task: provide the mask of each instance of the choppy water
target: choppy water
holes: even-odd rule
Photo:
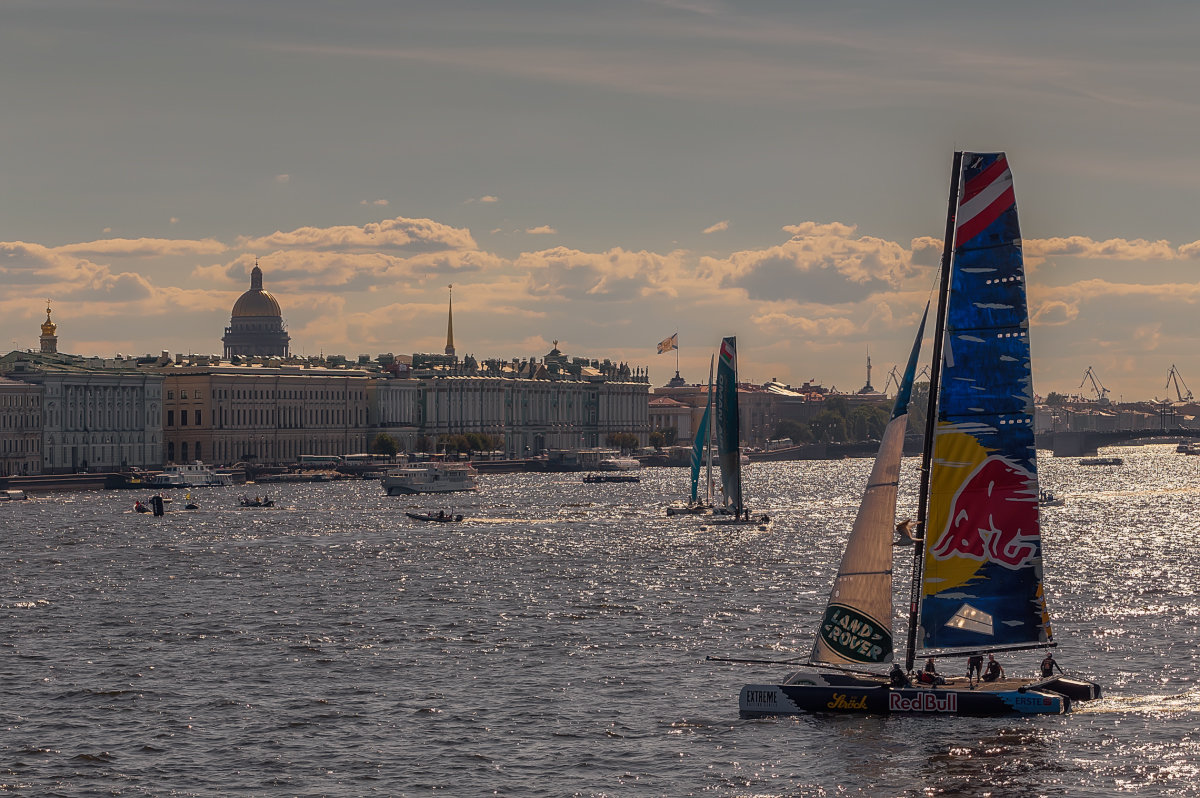
[[[736,715],[740,684],[783,674],[781,669],[706,662],[705,654],[780,658],[807,653],[870,461],[756,464],[747,475],[747,494],[776,520],[770,531],[706,529],[698,518],[666,519],[662,508],[683,490],[683,469],[646,469],[640,484],[581,485],[577,475],[485,475],[477,495],[445,501],[385,497],[375,482],[279,486],[273,510],[235,507],[243,487],[196,490],[201,509],[155,518],[130,512],[135,495],[123,491],[57,494],[0,506],[0,618],[0,788],[19,795],[604,795],[1074,795],[1200,795],[1199,566],[1200,460],[1160,446],[1122,451],[1123,468],[1080,467],[1077,460],[1042,458],[1043,485],[1068,497],[1066,506],[1043,510],[1049,597],[1063,666],[1100,679],[1109,697],[1065,717],[1018,719],[808,717],[742,721]],[[410,506],[451,507],[470,516],[461,525],[420,524],[402,516]],[[1033,673],[1036,653],[1007,658],[1009,673]]]

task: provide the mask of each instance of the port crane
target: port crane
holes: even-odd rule
[[[1176,366],[1172,364],[1169,371],[1166,386],[1167,390],[1174,385],[1179,402],[1193,401],[1193,394],[1182,379]]]
[[[1093,367],[1089,365],[1084,374],[1083,379],[1079,387],[1082,388],[1087,384],[1090,378],[1092,389],[1096,394],[1096,401],[1101,404],[1106,404],[1110,401],[1107,398],[1108,390],[1096,376]]]

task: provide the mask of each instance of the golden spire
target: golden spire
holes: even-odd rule
[[[454,356],[455,350],[453,339],[453,323],[452,300],[452,283],[448,287],[450,292],[449,305],[447,336],[447,341],[444,354]]]
[[[40,352],[50,354],[57,353],[57,338],[55,334],[57,326],[51,319],[50,299],[47,299],[46,320],[41,326],[40,347]]]
[[[43,335],[50,336],[54,335],[56,330],[56,324],[51,319],[51,312],[50,301],[48,298],[46,310],[47,315],[46,320],[41,326],[42,332]]]

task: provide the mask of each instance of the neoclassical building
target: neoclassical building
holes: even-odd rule
[[[237,356],[267,356],[284,358],[288,357],[290,337],[283,322],[279,303],[269,292],[263,289],[263,273],[257,263],[251,273],[251,287],[239,297],[232,309],[230,324],[226,329],[223,338],[225,359]]]
[[[577,449],[604,446],[609,433],[633,433],[645,446],[649,434],[648,399],[649,385],[644,376],[624,365],[564,356],[556,347],[541,360],[515,361],[458,359],[451,355],[414,355],[414,368],[399,378],[375,380],[370,387],[372,432],[385,432],[398,440],[403,448],[412,452],[420,436],[435,440],[440,436],[480,432],[502,441],[505,453],[511,457],[526,457],[548,449]]]
[[[42,469],[42,387],[35,384],[0,378],[0,476],[40,474]]]
[[[368,451],[368,385],[371,375],[364,370],[320,367],[292,362],[270,367],[259,362],[240,365],[193,365],[189,363],[165,364],[161,370],[164,394],[162,422],[165,461],[179,463],[197,460],[221,464],[243,462],[269,463],[296,462],[300,455],[341,455]]]

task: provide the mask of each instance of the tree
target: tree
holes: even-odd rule
[[[433,447],[433,441],[426,435],[421,435],[416,442],[416,452],[427,453],[431,451]]]
[[[1050,406],[1061,406],[1065,404],[1067,400],[1067,397],[1060,393],[1054,392],[1050,392],[1046,398],[1045,403]]]
[[[828,409],[820,411],[808,424],[819,442],[842,442],[847,438],[846,421],[844,416]]]
[[[639,445],[639,440],[635,434],[624,432],[614,432],[606,436],[606,445],[611,447],[618,448],[624,453],[634,451]]]
[[[814,438],[813,432],[809,425],[802,422],[791,420],[783,420],[777,427],[774,434],[774,438],[788,438],[798,445],[812,442]]]
[[[649,434],[649,444],[656,449],[661,450],[666,443],[666,436],[662,431],[656,430]]]
[[[399,447],[396,440],[391,436],[386,433],[381,432],[375,436],[371,446],[370,452],[394,457],[398,453]]]

